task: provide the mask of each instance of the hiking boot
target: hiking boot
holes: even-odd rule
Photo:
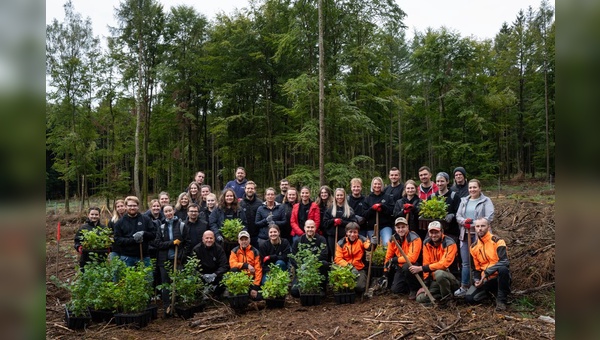
[[[412,290],[411,290],[408,297],[409,300],[416,300],[416,298],[417,292]]]
[[[501,301],[497,301],[495,310],[498,311],[506,311],[507,309],[507,307],[505,303]]]
[[[468,289],[464,287],[461,286],[459,289],[454,292],[454,296],[457,297],[464,297],[466,294]]]

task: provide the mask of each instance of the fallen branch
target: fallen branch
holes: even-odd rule
[[[551,283],[546,283],[540,286],[523,290],[520,290],[513,293],[515,295],[521,295],[537,291],[545,289],[549,287],[554,286],[555,282],[549,282]]]
[[[306,330],[304,333],[308,334],[312,339],[317,340],[317,338],[316,338],[311,334],[309,330]]]
[[[226,326],[234,324],[236,322],[226,322],[222,323],[207,325],[203,325],[199,326],[199,327],[203,328],[197,331],[191,333],[193,334],[197,334],[205,331],[211,329],[219,328],[223,326]]]
[[[451,324],[448,326],[442,329],[437,333],[440,333],[445,332],[449,330],[457,324],[461,319],[460,315],[456,320],[456,321]]]
[[[547,245],[534,251],[530,253],[531,256],[535,256],[537,253],[546,251],[546,250],[555,246],[555,243],[553,243],[548,245]]]
[[[412,330],[408,331],[409,332],[403,334],[396,338],[395,339],[395,340],[399,340],[407,337],[415,333],[415,331],[413,330]]]
[[[393,320],[385,320],[367,319],[366,318],[362,320],[379,323],[396,323],[407,324],[411,324],[415,322],[413,321]]]
[[[73,332],[73,330],[59,324],[55,323],[53,325],[62,329],[66,330],[70,332]]]
[[[380,334],[384,332],[386,330],[381,330],[373,334],[366,338],[364,339],[366,340],[371,339]]]

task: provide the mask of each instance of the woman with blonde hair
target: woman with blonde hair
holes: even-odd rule
[[[324,219],[322,223],[322,227],[327,240],[328,251],[331,258],[335,257],[335,244],[345,236],[345,228],[348,223],[356,221],[355,213],[346,200],[346,191],[342,188],[336,188],[334,195],[334,202],[331,207],[331,208],[326,211]],[[337,240],[336,237],[336,229],[337,231]]]

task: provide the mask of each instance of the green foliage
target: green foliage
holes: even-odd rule
[[[224,220],[223,225],[220,230],[224,238],[228,241],[232,242],[236,241],[239,233],[244,227],[240,219],[236,218],[237,219],[228,219]]]
[[[379,266],[383,266],[384,264],[387,247],[383,246],[377,246],[377,248],[372,252],[371,259],[373,265]]]
[[[66,289],[70,292],[71,296],[70,301],[66,304],[66,308],[71,312],[73,316],[78,317],[85,315],[89,306],[87,299],[86,299],[88,287],[83,284],[81,278],[81,272],[76,268],[77,272],[73,280],[68,280],[65,282],[61,282],[53,275],[51,279],[57,287]]]
[[[291,281],[290,277],[288,272],[281,269],[280,267],[273,263],[269,264],[269,271],[266,278],[265,282],[261,287],[261,293],[264,298],[281,298],[286,296],[288,292],[288,287]]]
[[[170,296],[172,299],[172,294],[176,294],[176,301],[178,301],[185,305],[191,305],[201,300],[204,296],[205,289],[204,284],[201,278],[200,261],[197,257],[193,256],[187,259],[187,261],[183,267],[183,269],[173,272],[173,265],[170,261],[165,264],[165,268],[168,272],[172,283],[164,283],[158,286],[157,289],[166,289],[170,291]]]
[[[429,199],[421,202],[420,209],[419,213],[420,217],[428,219],[442,219],[446,216],[448,204],[447,205],[445,201],[445,197],[441,196],[433,196]]]
[[[222,283],[227,289],[231,295],[238,295],[247,294],[250,287],[252,283],[252,278],[242,271],[236,272],[229,272],[225,273],[223,278]]]
[[[81,242],[83,249],[87,250],[100,249],[106,249],[110,247],[113,242],[111,229],[107,227],[102,227],[98,226],[90,230],[81,230]]]
[[[144,261],[139,261],[136,266],[120,268],[117,275],[118,280],[114,288],[114,295],[118,311],[125,313],[137,313],[145,310],[152,294],[152,285],[153,265],[145,266]],[[116,258],[111,261],[118,261]]]
[[[86,286],[87,294],[86,298],[91,308],[98,310],[116,310],[117,306],[116,298],[114,293],[116,284],[113,280],[117,276],[120,271],[124,270],[126,266],[124,262],[118,259],[114,259],[110,261],[93,261],[87,264],[84,272],[82,276],[82,283]]]
[[[297,264],[296,273],[299,289],[302,294],[315,294],[319,292],[322,283],[324,279],[323,275],[320,274],[319,269],[322,265],[318,258],[319,250],[316,255],[313,253],[309,244],[301,243],[298,248],[298,252],[295,254],[290,254],[289,257],[293,259]],[[326,247],[325,244],[321,244],[320,248],[321,251]]]
[[[331,269],[329,273],[329,282],[335,292],[342,292],[352,290],[356,287],[356,281],[357,277],[351,270],[349,266],[341,266],[333,264]]]

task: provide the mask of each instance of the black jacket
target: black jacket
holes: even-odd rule
[[[245,225],[251,237],[257,237],[259,232],[255,222],[256,222],[256,217],[257,211],[262,205],[264,202],[255,195],[251,201],[244,194],[244,199],[240,202],[240,206],[243,211],[246,217],[246,221]]]
[[[363,217],[366,219],[366,228],[360,228],[366,230],[373,230],[376,223],[376,211],[372,207],[374,204],[379,203],[381,204],[381,212],[379,212],[379,228],[388,227],[392,227],[394,224],[392,217],[394,207],[393,196],[386,196],[383,190],[379,195],[375,195],[372,191],[365,199],[363,204],[366,209]]]
[[[114,242],[118,245],[119,255],[134,257],[140,257],[139,244],[133,239],[133,234],[139,231],[144,231],[142,246],[143,257],[148,256],[148,246],[151,241],[155,239],[156,235],[154,225],[148,217],[140,213],[133,217],[128,214],[126,214],[116,222],[114,233]]]
[[[157,259],[157,265],[164,265],[165,261],[169,258],[169,252],[175,252],[175,247],[173,241],[176,239],[182,241],[178,247],[178,262],[182,263],[190,252],[191,251],[189,233],[189,228],[186,224],[175,217],[170,221],[166,221],[160,226],[155,239],[153,242],[153,246],[158,250]],[[172,223],[173,239],[170,240],[168,228],[168,223]]]
[[[258,238],[265,240],[269,240],[268,233],[268,228],[269,224],[267,220],[268,216],[272,215],[273,219],[272,223],[277,225],[280,229],[280,234],[282,229],[282,228],[286,223],[284,211],[280,205],[276,203],[272,209],[269,209],[265,203],[259,207],[256,215],[255,222],[256,227],[258,230]]]
[[[352,208],[348,217],[343,217],[344,212],[344,208],[339,206],[335,204],[336,208],[336,212],[335,217],[332,213],[331,209],[327,210],[324,218],[321,222],[321,228],[326,236],[335,236],[335,228],[334,223],[336,218],[342,219],[342,223],[337,227],[338,231],[338,238],[345,235],[345,228],[348,223],[352,222],[356,222],[356,218]]]
[[[291,247],[289,241],[281,237],[281,243],[277,245],[273,245],[270,240],[261,243],[259,247],[259,252],[260,252],[263,271],[263,275],[269,271],[268,265],[271,263],[275,263],[280,260],[288,263],[288,256],[291,252]],[[269,255],[269,260],[264,263],[264,258]]]
[[[406,196],[404,196],[396,202],[394,209],[393,214],[394,219],[401,217],[406,217],[404,210],[404,204],[411,203],[413,207],[409,213],[408,221],[409,225],[409,231],[415,231],[419,230],[419,224],[418,220],[420,208],[419,207],[421,200],[417,195],[414,195],[412,199],[409,200]]]
[[[326,240],[322,235],[316,234],[312,240],[309,240],[306,234],[304,234],[298,239],[294,243],[292,249],[292,253],[295,254],[298,252],[300,243],[305,244],[309,244],[313,254],[318,254],[319,261],[324,262],[322,261],[328,262],[328,255],[327,244]],[[290,262],[296,267],[295,261],[290,258]],[[325,245],[321,250],[321,244]]]
[[[202,274],[217,274],[217,276],[221,276],[229,270],[229,265],[228,258],[225,252],[221,246],[215,243],[208,249],[203,243],[199,243],[193,248],[192,252],[200,261],[200,265]]]
[[[358,198],[353,196],[354,195],[348,195],[347,197],[347,201],[350,206],[353,210],[358,224],[362,226],[364,225],[366,221],[364,217],[364,211],[369,207],[365,207],[364,203],[365,197],[361,194]]]
[[[208,230],[208,222],[203,219],[198,218],[195,222],[191,222],[188,218],[185,222],[189,229],[190,243],[190,249],[192,249],[198,244],[202,242],[202,237],[205,231]]]

